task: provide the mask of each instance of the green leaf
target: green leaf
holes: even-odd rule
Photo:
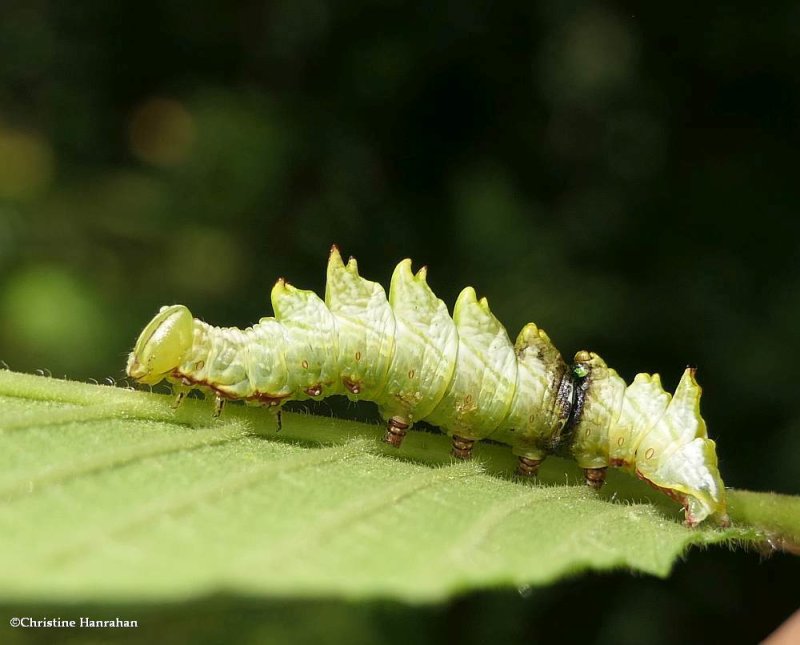
[[[0,382],[0,599],[7,601],[155,601],[195,597],[214,592],[301,597],[392,598],[421,602],[488,587],[542,585],[584,570],[627,569],[664,577],[689,546],[718,543],[759,545],[766,540],[788,549],[800,542],[800,504],[797,498],[734,492],[731,507],[735,527],[722,530],[707,525],[693,531],[680,525],[678,507],[630,477],[614,472],[602,496],[579,484],[573,464],[557,459],[547,460],[540,482],[517,481],[511,474],[514,463],[507,447],[480,444],[475,462],[455,463],[448,457],[448,439],[440,434],[412,432],[399,452],[383,444],[379,426],[286,412],[281,433],[268,410],[229,405],[220,420],[212,419],[210,403],[192,398],[175,411],[168,396],[1,371]]]

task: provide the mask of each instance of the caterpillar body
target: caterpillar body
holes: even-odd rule
[[[473,288],[465,287],[456,301],[452,317],[427,284],[425,266],[414,275],[410,259],[399,263],[393,273],[388,299],[382,286],[361,277],[353,257],[345,265],[335,245],[329,257],[324,301],[311,291],[298,289],[279,278],[271,293],[274,314],[245,329],[214,327],[194,318],[184,305],[164,306],[141,333],[127,363],[127,375],[142,383],[153,384],[165,379],[173,385],[179,401],[194,387],[214,395],[217,415],[226,400],[239,399],[279,410],[286,401],[324,398],[336,394],[375,402],[387,424],[385,440],[398,448],[413,423],[424,419],[452,436],[452,455],[469,459],[475,442],[487,438],[509,445],[518,459],[518,474],[532,476],[548,453],[572,457],[583,470],[587,484],[599,489],[609,466],[626,469],[684,505],[686,525],[693,526],[710,517],[727,524],[725,489],[718,470],[716,451],[699,410],[700,389],[693,368],[686,368],[673,396],[663,390],[658,374],[637,374],[630,386],[594,352],[579,351],[569,367],[544,331],[532,323],[523,328],[513,345],[504,327],[491,312],[486,299],[478,299]]]

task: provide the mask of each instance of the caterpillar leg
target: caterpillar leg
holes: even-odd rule
[[[188,388],[178,387],[174,387],[173,390],[176,396],[171,406],[174,410],[175,409],[179,408],[181,404],[188,394],[189,390]]]
[[[215,396],[214,409],[212,416],[215,418],[219,417],[224,407],[225,403],[225,399],[218,394]]]
[[[543,461],[543,459],[534,459],[522,456],[519,456],[516,474],[523,477],[531,477],[537,475],[539,467]]]
[[[472,450],[476,440],[464,438],[454,435],[452,437],[452,442],[451,455],[457,459],[468,460],[472,458]]]
[[[584,468],[585,483],[598,491],[603,485],[605,481],[607,471],[607,467],[601,467],[599,468]]]
[[[406,435],[410,425],[404,418],[397,416],[393,416],[388,421],[384,441],[396,448],[400,447]]]

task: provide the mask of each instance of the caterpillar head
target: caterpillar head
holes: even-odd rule
[[[146,384],[155,384],[162,380],[166,375],[181,364],[187,352],[191,350],[193,338],[193,319],[189,310],[183,305],[164,306],[144,329],[139,336],[134,349],[129,355],[126,372],[129,377]]]

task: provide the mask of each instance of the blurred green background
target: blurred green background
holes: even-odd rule
[[[387,284],[394,264],[406,256],[430,267],[429,282],[449,304],[467,283],[486,296],[512,335],[529,319],[546,329],[566,357],[582,347],[596,350],[628,380],[638,371],[659,371],[670,389],[686,364],[698,365],[709,431],[716,440],[727,485],[800,494],[800,417],[795,413],[800,295],[800,6],[796,2],[654,5],[620,2],[444,2],[265,0],[186,2],[179,0],[4,0],[0,12],[0,359],[15,370],[86,379],[121,378],[126,355],[141,328],[161,304],[181,302],[210,323],[244,326],[269,313],[269,290],[277,277],[323,292],[327,251],[333,241],[358,258],[363,275]],[[760,564],[756,555],[694,552],[668,582],[613,576],[589,577],[537,592],[480,594],[437,609],[296,602],[291,607],[330,636],[380,638],[466,639],[495,634],[510,642],[535,637],[593,642],[752,642],[767,633],[798,604],[799,561],[781,555]],[[196,611],[287,638],[275,620],[280,604],[223,601]],[[164,622],[183,625],[179,614],[165,610]]]

